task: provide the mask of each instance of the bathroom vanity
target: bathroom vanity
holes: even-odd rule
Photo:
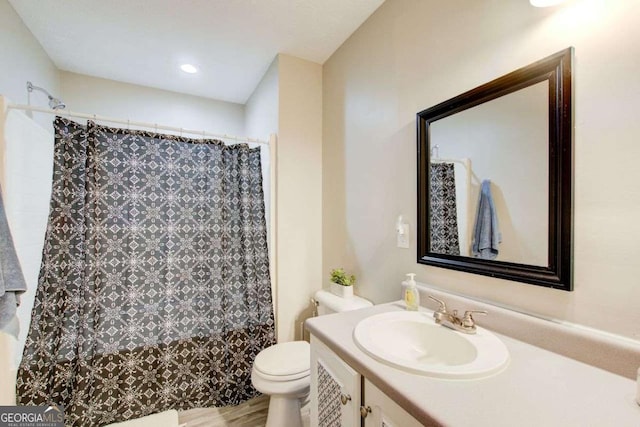
[[[365,309],[310,319],[305,323],[311,334],[311,425],[374,426],[498,426],[640,426],[640,406],[635,402],[636,382],[630,378],[549,350],[494,331],[509,351],[509,362],[497,372],[476,379],[447,379],[414,373],[393,366],[368,355],[354,340],[354,330],[361,321],[381,313],[404,311],[404,303],[398,302],[380,305]],[[623,365],[640,364],[640,349],[632,343],[607,347],[609,343],[595,343],[592,348],[584,339],[569,335],[559,338],[557,331],[551,330],[541,333],[539,319],[532,319],[532,325],[525,331],[535,343],[536,337],[547,335],[550,343],[558,341],[577,348],[582,353],[591,353],[591,358],[599,352]],[[455,308],[466,310],[455,298],[449,298]],[[501,318],[503,309],[494,307],[494,316]],[[519,319],[510,324],[522,325],[526,320]],[[438,298],[447,299],[447,295],[439,294]],[[432,315],[431,311],[423,309],[427,315]],[[514,316],[527,316],[516,312]]]
[[[311,426],[318,426],[359,426],[362,418],[365,426],[398,426],[409,427],[424,425],[406,411],[359,372],[355,370],[321,341],[312,335],[311,356]]]

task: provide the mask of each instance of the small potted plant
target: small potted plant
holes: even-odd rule
[[[338,268],[331,271],[331,292],[334,294],[343,298],[351,298],[353,295],[353,286],[356,281],[355,275],[347,275],[343,268]]]

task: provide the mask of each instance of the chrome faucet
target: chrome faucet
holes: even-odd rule
[[[476,328],[475,321],[472,314],[479,314],[486,315],[488,311],[480,310],[467,310],[462,317],[458,317],[458,311],[454,309],[452,313],[448,312],[445,302],[430,295],[429,298],[439,304],[439,308],[432,314],[436,323],[454,330],[469,334],[476,334]]]

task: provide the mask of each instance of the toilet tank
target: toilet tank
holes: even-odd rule
[[[315,295],[315,300],[317,303],[318,315],[322,315],[335,313],[354,310],[373,306],[372,302],[355,295],[350,298],[342,298],[324,290],[318,290]]]

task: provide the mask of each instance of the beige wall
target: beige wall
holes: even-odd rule
[[[278,101],[279,96],[278,73],[278,57],[276,56],[249,98],[245,106],[245,135],[251,138],[266,139],[272,135],[277,135],[279,110]],[[272,145],[273,139],[268,147],[261,147],[261,155],[263,175],[263,189],[265,197],[265,212],[268,236],[270,263],[270,273],[274,313],[276,320],[276,333],[279,326],[277,313],[278,309],[276,295],[277,288],[276,284],[277,278],[277,260],[274,247],[276,224],[276,199],[273,194],[275,179],[272,160],[276,152],[276,146]],[[277,136],[274,143],[277,145]]]
[[[278,152],[277,159],[278,176],[277,187],[278,234],[277,255],[277,290],[279,323],[278,340],[285,341],[301,338],[300,324],[310,313],[310,299],[315,291],[321,288],[322,266],[322,74],[322,65],[286,55],[279,54],[278,58],[279,84]]]
[[[219,134],[240,135],[244,134],[244,105],[237,104],[120,82],[63,71],[60,74],[63,98],[68,110],[136,121],[154,123],[194,130],[203,130]],[[117,127],[123,125],[112,125]]]
[[[44,88],[54,96],[61,97],[58,70],[29,30],[24,24],[7,0],[0,0],[0,50],[2,54],[0,70],[0,95],[7,96],[13,103],[24,104],[30,103],[25,83],[30,80],[34,85]],[[48,108],[48,97],[41,92],[33,92],[30,97],[32,105]],[[40,114],[34,114],[35,120],[52,133],[51,117]]]
[[[637,247],[640,234],[640,171],[636,164],[640,154],[640,121],[636,118],[640,107],[640,49],[639,2],[624,0],[574,0],[561,7],[545,9],[532,8],[527,1],[498,0],[464,1],[387,0],[323,66],[323,276],[336,264],[353,269],[360,277],[359,293],[378,302],[397,299],[404,273],[415,272],[419,281],[560,319],[639,339],[640,323]],[[574,253],[575,291],[571,293],[416,264],[415,238],[416,210],[416,150],[415,113],[569,46],[575,46],[575,249]],[[398,214],[405,214],[411,223],[411,249],[396,249],[394,224]]]
[[[245,105],[245,124],[246,134],[251,137],[260,137],[265,134],[277,133],[277,196],[271,198],[277,213],[277,247],[269,249],[276,262],[275,274],[272,278],[276,311],[278,341],[288,341],[302,338],[301,322],[311,314],[310,298],[321,286],[322,251],[321,247],[322,159],[322,66],[318,64],[279,53]]]
[[[245,128],[244,135],[251,138],[267,139],[265,138],[273,133],[277,133],[278,129],[279,105],[279,88],[278,57],[277,55],[245,104],[245,117],[244,115]]]

